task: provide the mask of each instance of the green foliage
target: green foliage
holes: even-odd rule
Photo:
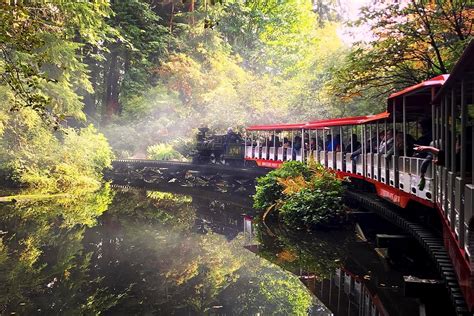
[[[183,156],[170,145],[168,144],[156,144],[158,145],[154,145],[147,148],[147,157],[148,159],[159,160],[183,160]]]
[[[54,4],[30,5],[0,4],[0,49],[2,53],[0,60],[0,70],[1,76],[0,83],[9,87],[15,92],[14,102],[8,106],[11,110],[16,110],[23,107],[29,107],[39,112],[46,120],[57,123],[68,117],[84,119],[81,98],[76,91],[78,87],[91,92],[92,86],[88,77],[86,67],[77,51],[88,44],[99,45],[111,31],[104,23],[104,18],[110,14],[109,5],[105,2],[66,3],[56,2]]]
[[[218,132],[224,131],[230,126],[236,128],[255,123],[319,118],[333,114],[341,106],[324,84],[330,77],[331,67],[338,63],[345,51],[337,33],[339,25],[330,21],[335,1],[318,1],[318,10],[321,20],[311,9],[311,1],[268,2],[250,1],[226,1],[205,7],[197,2],[193,12],[186,12],[191,7],[174,2],[175,15],[168,6],[151,8],[155,15],[159,15],[162,23],[168,23],[170,31],[166,53],[149,55],[147,48],[143,49],[141,60],[148,60],[146,67],[130,58],[119,49],[118,66],[122,59],[131,61],[125,71],[141,73],[140,79],[125,82],[128,76],[117,75],[120,111],[102,130],[110,140],[115,152],[120,156],[142,156],[147,147],[157,142],[169,142],[178,137],[190,140],[198,127],[205,126]],[[143,34],[151,32],[152,20],[137,19],[132,9],[138,12],[149,7],[141,1],[133,1],[132,5],[114,4],[112,8],[118,13],[109,23],[117,26],[136,24]],[[138,40],[126,35],[128,28],[121,31],[130,42]],[[137,89],[125,89],[136,80]],[[204,26],[210,21],[218,22],[211,28]],[[107,59],[115,59],[112,50]],[[125,132],[120,131],[119,126],[124,126]]]
[[[66,128],[66,120],[76,126],[84,126],[86,116],[83,110],[83,98],[80,93],[92,93],[93,86],[89,79],[89,72],[83,59],[90,56],[89,46],[94,45],[97,49],[103,43],[108,35],[114,33],[105,23],[104,19],[111,13],[108,3],[93,1],[85,3],[62,3],[58,2],[38,4],[0,4],[0,94],[2,101],[0,105],[0,169],[21,185],[47,192],[88,189],[95,190],[100,187],[101,174],[104,168],[110,167],[112,155],[106,139],[91,126],[76,129]]]
[[[365,7],[359,20],[355,22],[356,26],[365,26],[370,28],[371,36],[354,45],[344,62],[337,66],[335,72],[335,79],[332,85],[336,94],[346,98],[357,99],[361,96],[365,99],[383,96],[395,89],[400,89],[420,82],[440,74],[445,74],[449,72],[474,34],[473,23],[473,10],[469,8],[469,0],[459,1],[438,1],[426,2],[410,1],[404,5],[396,4],[384,5],[376,4]]]
[[[314,231],[309,234],[305,232],[273,222],[268,222],[268,226],[260,225],[257,228],[257,236],[261,246],[259,250],[259,255],[293,273],[301,273],[301,267],[304,267],[305,272],[309,274],[313,274],[317,280],[322,280],[327,279],[334,274],[336,269],[341,267],[350,256],[351,250],[351,243],[355,241],[352,226],[345,229],[334,231]]]
[[[93,227],[96,223],[97,218],[105,212],[112,200],[113,195],[108,184],[96,192],[81,192],[38,200],[22,199],[22,192],[18,195],[16,203],[3,204],[0,210],[3,228],[9,234],[0,239],[0,281],[2,285],[0,292],[0,310],[4,313],[8,310],[29,314],[35,312],[40,308],[55,314],[65,310],[74,314],[90,313],[94,306],[85,306],[85,302],[89,296],[95,296],[97,300],[105,300],[113,305],[115,297],[102,296],[95,277],[85,280],[80,279],[88,275],[91,256],[84,251],[83,242],[85,227]],[[55,306],[30,303],[34,297],[47,297],[56,302]],[[44,253],[50,249],[55,249],[53,256]],[[70,295],[79,292],[83,295]],[[49,256],[50,260],[45,260],[45,256]]]
[[[306,188],[290,196],[280,208],[279,213],[282,219],[287,225],[296,227],[316,225],[321,226],[331,226],[339,223],[344,214],[341,204],[341,194],[340,190],[326,191],[319,189],[310,189]]]
[[[56,192],[66,190],[82,190],[86,189],[95,190],[99,189],[103,170],[111,166],[112,152],[104,136],[100,134],[91,126],[77,130],[71,129],[64,129],[60,140],[44,122],[35,110],[28,108],[23,108],[16,112],[10,113],[8,121],[9,125],[0,139],[1,146],[0,151],[2,158],[0,168],[7,171],[15,181],[24,186],[45,192]]]
[[[343,187],[341,181],[336,178],[334,174],[327,170],[319,164],[313,163],[307,165],[300,162],[293,161],[284,164],[281,168],[271,172],[257,181],[256,193],[254,197],[254,208],[262,212],[268,211],[272,208],[275,208],[283,222],[291,227],[306,227],[310,228],[321,227],[330,227],[343,221],[344,215],[342,200]]]
[[[283,305],[277,305],[279,308],[274,311],[274,314],[285,315],[308,315],[309,310],[308,308],[312,303],[312,298],[309,293],[301,290],[301,284],[295,283],[291,278],[283,279],[277,279],[267,274],[262,279],[259,284],[263,295],[268,301],[275,302],[284,298],[287,300],[287,304]]]
[[[257,179],[256,192],[254,196],[254,203],[253,207],[257,210],[261,211],[265,211],[277,201],[283,197],[283,186],[279,181],[280,179],[293,178],[300,176],[307,178],[309,178],[311,174],[310,170],[306,165],[296,161],[290,161],[285,163],[279,168],[271,171],[264,176]]]

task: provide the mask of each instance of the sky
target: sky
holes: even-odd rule
[[[341,26],[339,30],[338,29],[338,34],[342,40],[345,44],[350,45],[358,41],[365,40],[370,37],[370,32],[368,27],[364,26],[356,28],[349,28],[345,26]],[[368,4],[374,0],[340,0],[342,6],[345,10],[343,18],[348,21],[353,21],[357,19],[359,15],[359,11],[361,7],[368,5]]]
[[[359,10],[362,6],[369,4],[372,0],[340,0],[341,3],[344,8],[346,8],[347,12],[347,18],[351,20],[353,20],[357,18]]]

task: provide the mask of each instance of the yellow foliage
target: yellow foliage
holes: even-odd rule
[[[279,261],[291,262],[295,261],[298,257],[294,252],[288,249],[284,249],[284,250],[277,254],[277,256],[279,259]]]
[[[291,195],[297,193],[303,189],[308,187],[310,183],[306,181],[303,176],[296,176],[298,177],[279,178],[278,180],[279,184],[283,186],[284,190],[281,192],[286,195]]]
[[[27,266],[32,267],[33,265],[37,260],[41,254],[41,250],[37,248],[34,244],[34,238],[30,236],[22,243],[25,245],[25,249],[22,252],[20,256],[20,261],[24,263]]]

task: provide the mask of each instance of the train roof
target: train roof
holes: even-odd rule
[[[246,128],[246,130],[253,131],[264,131],[285,130],[299,130],[305,127],[306,123],[298,123],[294,124],[279,124],[259,125],[254,125]]]
[[[404,99],[406,106],[406,117],[407,121],[414,121],[419,120],[420,117],[431,116],[431,103],[436,93],[445,83],[448,79],[450,75],[440,75],[435,77],[391,94],[387,100],[387,111],[390,113],[396,112],[396,118],[398,122],[402,120],[403,105]]]
[[[359,116],[339,118],[323,120],[308,122],[305,127],[307,129],[316,129],[321,128],[338,126],[353,125],[358,125],[367,123],[388,118],[390,114],[387,112],[383,112],[378,114],[373,115]]]
[[[407,87],[400,91],[391,94],[388,98],[389,101],[395,98],[402,96],[413,96],[419,94],[426,93],[431,94],[431,89],[430,88],[434,87],[438,87],[442,86],[446,82],[450,75],[448,74],[443,74],[432,78],[414,85]]]
[[[358,125],[367,123],[388,118],[391,114],[387,112],[383,112],[375,115],[357,116],[331,119],[327,119],[315,121],[311,121],[307,123],[289,124],[280,124],[260,125],[256,125],[245,128],[250,131],[263,131],[286,130],[315,129],[326,129],[330,127],[350,125]]]

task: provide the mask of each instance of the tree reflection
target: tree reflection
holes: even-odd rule
[[[98,314],[106,312],[112,314],[141,314],[145,313],[168,314],[210,314],[223,312],[229,314],[306,314],[312,303],[311,294],[297,278],[243,248],[245,238],[241,232],[229,241],[216,224],[219,220],[204,231],[197,228],[202,216],[211,222],[213,212],[205,212],[218,203],[169,193],[132,190],[115,193],[106,187],[95,195],[82,195],[78,197],[62,197],[45,201],[25,201],[6,205],[1,209],[0,268],[0,305],[1,313],[29,314],[39,311],[48,314]],[[228,209],[230,205],[226,204],[225,212],[241,214],[241,209]]]
[[[297,230],[293,230],[277,223],[271,223],[270,226],[265,226],[259,225],[257,229],[257,236],[260,242],[259,255],[296,274],[321,280],[330,276],[336,269],[340,267],[344,261],[348,256],[350,242],[354,241],[354,234],[350,230],[324,231],[319,231],[310,233]]]
[[[93,312],[95,308],[85,303],[92,297],[97,296],[94,289],[89,287],[88,283],[96,281],[85,278],[88,273],[90,254],[85,251],[81,242],[86,228],[95,225],[97,218],[106,211],[113,197],[110,187],[106,185],[98,192],[66,196],[45,200],[20,200],[16,203],[2,204],[0,211],[0,221],[2,236],[0,240],[0,308],[2,313],[15,312],[22,314],[29,314],[40,311],[49,311],[55,313],[60,313],[67,310],[79,313]],[[109,298],[102,296],[101,300],[113,304],[114,298]]]

